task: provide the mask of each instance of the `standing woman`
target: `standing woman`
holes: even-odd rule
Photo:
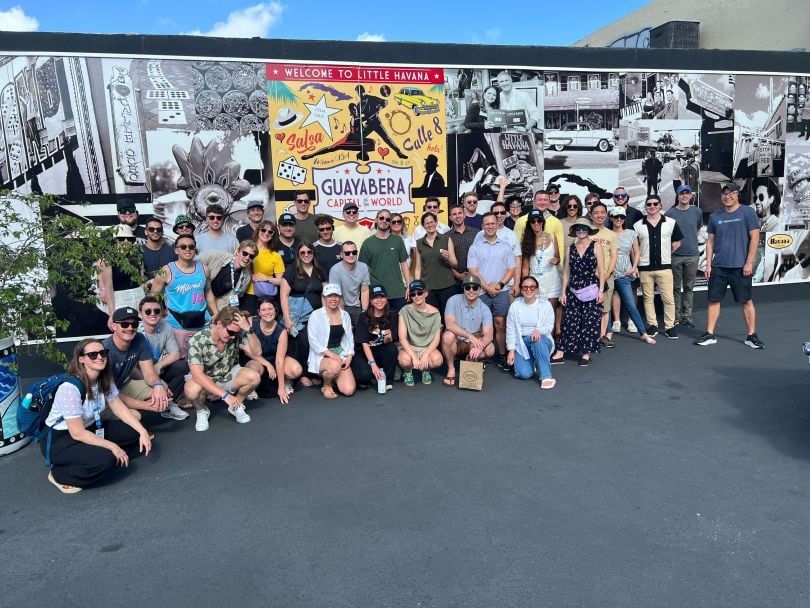
[[[261,375],[260,383],[256,390],[259,398],[268,398],[272,393],[274,386],[281,403],[286,405],[294,391],[292,382],[301,376],[302,372],[301,366],[294,358],[287,356],[288,342],[288,334],[278,320],[278,306],[274,300],[267,298],[261,298],[258,303],[258,316],[254,317],[251,322],[253,331],[257,337],[261,346],[261,354],[257,357],[248,352],[244,353],[252,360],[245,365],[255,370]]]
[[[345,396],[350,396],[355,392],[356,384],[351,368],[351,364],[354,353],[354,339],[349,314],[341,308],[342,293],[339,285],[328,283],[323,288],[323,306],[312,313],[307,330],[309,342],[308,371],[321,377],[323,381],[321,389],[324,398],[331,400],[338,397],[335,388]]]
[[[618,331],[617,323],[619,323],[621,305],[624,305],[631,320],[636,326],[640,334],[640,339],[649,344],[656,344],[655,340],[646,333],[646,326],[638,310],[636,303],[637,297],[632,288],[632,280],[639,275],[637,266],[640,255],[639,245],[634,230],[625,228],[626,212],[622,206],[616,206],[611,211],[612,230],[617,234],[619,241],[619,248],[616,266],[614,270],[614,292],[612,300],[612,314],[614,322],[608,325],[611,330],[605,336],[611,340],[613,331]]]
[[[391,234],[401,237],[404,243],[408,257],[406,261],[408,268],[412,270],[412,266],[411,262],[416,248],[416,241],[412,236],[408,235],[405,229],[404,217],[399,213],[393,213],[391,217]]]
[[[437,230],[437,219],[435,214],[428,212],[422,215],[421,224],[426,232],[425,236],[417,240],[413,275],[415,279],[421,279],[429,290],[428,304],[437,307],[442,315],[448,300],[459,292],[451,269],[458,267],[454,251],[454,246],[448,234],[439,234]]]
[[[575,241],[570,245],[564,267],[560,300],[564,308],[562,323],[561,345],[556,355],[551,359],[551,363],[564,363],[565,352],[580,353],[579,365],[584,367],[590,364],[590,353],[599,351],[600,325],[605,280],[604,273],[604,262],[602,248],[589,238],[598,232],[587,219],[581,219],[571,226],[569,234],[575,237]]]
[[[60,385],[55,394],[51,411],[46,420],[46,425],[52,429],[50,441],[41,442],[40,447],[45,457],[49,442],[51,465],[48,480],[62,492],[71,494],[98,482],[116,466],[128,466],[129,458],[125,449],[139,446],[141,452],[148,455],[151,450],[151,440],[148,432],[119,397],[108,360],[108,352],[99,340],[85,339],[75,347],[68,369],[68,375],[79,380],[84,388],[85,398],[74,384],[67,382]],[[101,414],[108,405],[119,420],[102,420]]]
[[[354,358],[352,360],[352,370],[358,385],[368,385],[378,380],[385,374],[387,390],[391,388],[397,363],[398,349],[396,345],[398,341],[398,314],[390,309],[385,288],[381,285],[373,285],[370,291],[370,305],[366,312],[359,317],[355,334],[356,345]]]
[[[441,316],[437,308],[428,304],[426,300],[428,292],[422,280],[414,280],[408,286],[411,302],[399,310],[399,337],[401,348],[398,357],[398,361],[403,370],[403,381],[406,386],[414,386],[413,368],[422,371],[421,380],[423,384],[429,384],[433,381],[429,370],[439,367],[443,361],[439,346],[441,335]]]
[[[520,285],[522,297],[516,298],[509,308],[506,325],[507,364],[514,367],[515,377],[519,379],[530,379],[535,372],[540,376],[540,389],[552,389],[557,384],[551,373],[550,357],[554,347],[554,342],[551,334],[554,327],[554,311],[548,301],[538,298],[538,280],[531,275],[522,277]]]
[[[562,284],[559,269],[559,261],[560,257],[556,238],[545,231],[545,219],[541,210],[533,209],[529,214],[527,219],[528,229],[524,230],[521,245],[522,263],[521,276],[534,276],[538,285],[538,296],[549,301],[553,308],[557,309],[562,289]]]
[[[290,336],[290,354],[303,367],[307,366],[309,355],[309,343],[307,335],[307,326],[311,313],[322,306],[321,295],[325,278],[315,257],[313,243],[303,240],[296,252],[295,264],[285,270],[280,289],[280,304],[283,316],[284,325]],[[300,379],[303,386],[313,386],[313,381],[305,375]]]
[[[252,239],[256,246],[257,252],[253,265],[251,280],[242,298],[242,307],[253,314],[257,312],[257,303],[259,298],[270,297],[277,297],[285,270],[285,266],[281,256],[272,246],[273,238],[276,232],[276,226],[273,221],[263,220],[253,234]]]

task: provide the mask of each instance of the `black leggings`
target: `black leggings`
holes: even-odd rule
[[[73,439],[68,430],[52,430],[50,456],[54,478],[60,483],[80,487],[86,487],[101,481],[116,465],[116,458],[109,449],[80,442]],[[105,438],[117,444],[124,449],[137,447],[139,443],[139,435],[135,430],[120,420],[104,421]],[[40,442],[40,449],[45,457],[47,446],[47,433]]]
[[[396,344],[392,343],[388,343],[372,347],[372,354],[377,365],[382,368],[386,376],[387,384],[392,384],[396,370],[398,351]],[[362,345],[357,344],[355,350],[355,355],[352,360],[351,367],[352,372],[358,385],[376,384],[376,379],[373,375],[363,350]]]

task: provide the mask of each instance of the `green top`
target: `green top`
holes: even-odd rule
[[[432,246],[427,243],[427,235],[417,241],[416,247],[421,259],[421,279],[430,290],[446,288],[455,285],[455,280],[449,264],[440,254],[440,249],[448,250],[449,234],[437,234]]]
[[[402,274],[401,263],[406,261],[408,257],[403,239],[389,234],[388,238],[382,239],[373,234],[364,241],[360,251],[359,259],[368,265],[371,276],[371,285],[379,284],[384,286],[389,299],[404,298],[406,285]]]
[[[417,348],[426,348],[433,340],[440,329],[441,323],[441,316],[437,310],[433,309],[433,312],[427,312],[419,311],[412,303],[402,308],[399,312],[400,319],[403,319],[407,332],[407,339],[410,344]]]

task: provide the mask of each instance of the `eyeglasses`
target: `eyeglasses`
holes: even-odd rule
[[[223,216],[221,215],[217,215],[211,214],[207,216],[207,219],[214,221],[215,220],[220,220],[220,222],[223,218]]]
[[[359,253],[358,252],[357,250],[346,250],[348,251],[343,251],[343,255],[346,256],[355,256]]]
[[[121,242],[126,242],[132,244],[136,243],[136,239],[133,237],[117,237],[116,241]]]
[[[412,291],[411,290],[410,295],[413,297],[417,297],[422,296],[425,294],[425,290],[419,289],[417,289]]]
[[[623,199],[628,197],[628,194],[624,193],[625,194],[614,194],[613,197],[617,199]]]
[[[137,328],[138,324],[139,324],[138,321],[121,321],[117,323],[121,326],[120,327],[124,329]]]
[[[303,256],[306,255],[314,255],[314,252],[309,250],[299,250],[299,255]]]
[[[470,285],[472,284],[468,285],[465,285],[464,288],[465,291],[479,291],[480,287],[481,286],[475,285]]]
[[[148,227],[147,226],[146,231],[152,233],[162,233],[164,228],[160,227]]]
[[[328,226],[324,226],[318,227],[318,232],[326,232],[334,230],[332,229],[334,228],[330,225],[326,225]]]
[[[185,251],[191,250],[195,250],[196,249],[195,245],[186,244],[182,244],[180,245],[176,245],[176,248]]]
[[[655,201],[649,201],[651,202],[646,202],[645,205],[647,207],[655,207],[660,205],[660,203]]]
[[[87,351],[81,354],[81,356],[87,356],[90,360],[94,361],[100,358],[105,359],[109,356],[108,355],[109,349],[104,349],[97,351]]]
[[[234,337],[235,337],[241,334],[241,329],[239,330],[232,330],[226,327],[227,328],[225,328],[229,336]]]
[[[273,234],[273,230],[270,228],[262,228],[258,231],[261,233],[266,234]]]
[[[241,251],[243,252],[240,252],[242,257],[248,258],[251,260],[253,260],[255,258],[257,254],[255,254],[245,251]]]
[[[177,230],[186,230],[193,231],[195,227],[191,224],[181,224],[176,227]]]
[[[143,309],[142,311],[144,315],[149,316],[159,315],[161,313],[161,309],[160,308],[156,308],[154,309]]]
[[[399,225],[403,224],[403,220],[402,219],[398,219],[396,220],[392,220],[389,222],[393,225]]]
[[[348,215],[354,215],[358,214],[358,210],[352,209],[348,210],[345,210],[342,212]]]
[[[507,215],[507,212],[504,210],[500,211],[494,211],[493,214],[497,216],[503,216]]]
[[[521,289],[527,291],[534,291],[538,289],[538,287],[534,285],[530,284],[524,284],[526,285],[521,285]]]

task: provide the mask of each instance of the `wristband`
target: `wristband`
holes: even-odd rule
[[[156,388],[161,387],[159,388],[164,388],[164,387],[163,383],[159,382],[152,385],[152,388]]]
[[[371,365],[375,364],[376,363],[375,360],[371,359],[372,360],[368,360],[368,364]]]
[[[231,395],[229,391],[225,391],[221,397],[220,397],[223,401],[227,399],[228,396],[232,396]]]

